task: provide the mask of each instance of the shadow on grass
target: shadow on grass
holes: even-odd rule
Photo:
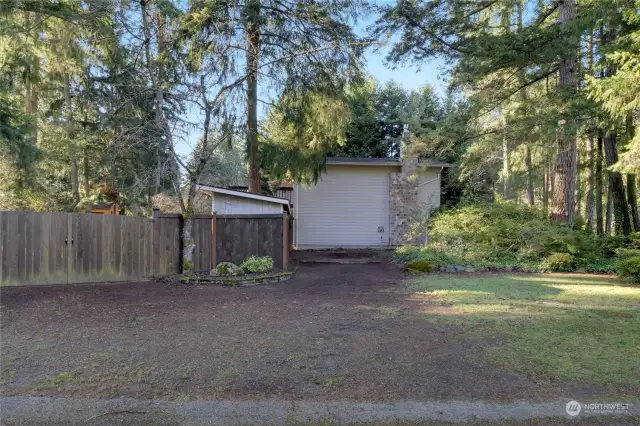
[[[584,381],[612,387],[622,392],[640,392],[640,319],[640,288],[627,285],[613,278],[572,274],[554,274],[550,275],[492,275],[470,276],[435,275],[419,277],[410,282],[409,288],[414,291],[407,300],[418,303],[428,320],[440,322],[452,322],[464,326],[472,326],[466,330],[475,338],[501,342],[486,349],[489,361],[506,369],[543,381],[555,379]]]

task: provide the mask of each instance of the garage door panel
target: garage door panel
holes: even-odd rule
[[[298,245],[312,247],[343,247],[386,246],[389,242],[388,232],[389,222],[389,169],[378,167],[331,167],[314,188],[300,188],[298,192],[298,210],[296,214],[298,222]]]

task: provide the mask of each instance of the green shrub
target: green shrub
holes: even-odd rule
[[[614,274],[616,273],[616,265],[617,259],[613,258],[600,258],[596,260],[588,263],[584,265],[585,271],[591,273]]]
[[[218,275],[227,276],[238,275],[242,273],[241,267],[229,262],[222,262],[216,266],[215,270],[212,271],[213,275]]]
[[[441,213],[434,220],[431,227],[430,237],[433,244],[449,253],[455,252],[468,258],[487,261],[537,263],[552,253],[569,253],[582,262],[587,262],[596,259],[601,251],[597,242],[591,235],[564,225],[558,225],[543,215],[541,211],[527,206],[504,202],[495,202],[472,205]]]
[[[640,232],[632,232],[628,237],[628,247],[631,248],[636,249],[640,249]]]
[[[421,258],[422,259],[417,259],[407,262],[406,266],[406,270],[413,273],[424,272],[433,272],[439,269],[437,265],[434,262],[427,259]]]
[[[525,205],[508,202],[486,202],[441,212],[434,216],[429,228],[429,247],[402,247],[397,250],[396,255],[397,260],[403,262],[419,259],[430,261],[434,266],[445,267],[450,265],[471,266],[479,270],[514,270],[531,272],[538,271],[542,265],[549,270],[574,270],[578,267],[589,267],[604,272],[611,272],[610,265],[604,265],[602,260],[603,246],[601,241],[575,226],[559,225],[547,217],[538,209]],[[611,246],[629,246],[628,240],[611,242]],[[568,255],[558,257],[557,253]]]
[[[405,262],[410,263],[414,261],[427,261],[435,267],[445,266],[457,264],[457,259],[450,255],[442,251],[437,250],[432,247],[402,246],[396,250],[396,259],[401,262]]]
[[[568,272],[576,270],[576,265],[574,257],[568,253],[553,253],[543,259],[540,264],[540,268],[544,271],[557,272]]]
[[[621,248],[616,250],[616,255],[618,258],[639,257],[640,257],[640,250],[636,249]]]
[[[273,269],[274,265],[273,259],[267,256],[260,257],[256,256],[251,256],[244,261],[239,267],[246,273],[256,273],[265,272]]]
[[[640,256],[626,256],[621,258],[616,262],[616,266],[617,274],[622,277],[626,278],[630,278],[634,283],[640,283]]]

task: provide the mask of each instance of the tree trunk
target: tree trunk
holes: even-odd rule
[[[32,81],[38,81],[38,78],[40,70],[40,61],[35,61],[30,64],[31,69],[27,80],[25,83],[25,111],[33,118],[33,143],[36,147],[38,144],[38,89],[37,84],[32,83]],[[37,29],[37,26],[32,24],[40,19],[38,14],[24,11],[24,28],[33,28],[33,31],[30,35],[34,43],[34,48],[37,50],[39,46],[40,35]],[[30,18],[33,14],[33,20]]]
[[[533,206],[535,201],[534,196],[533,169],[531,155],[531,150],[529,145],[530,141],[528,135],[525,135],[523,147],[524,147],[524,154],[526,178],[527,182],[527,200],[529,205]],[[523,18],[524,0],[520,0],[517,4],[517,9],[518,29],[519,31],[523,29]],[[523,87],[520,91],[521,100],[524,105],[528,100],[528,96],[527,87]],[[520,74],[520,84],[524,85],[526,80],[524,70]]]
[[[582,191],[581,172],[582,164],[579,158],[579,154],[576,149],[577,160],[576,171],[576,183],[575,202],[575,206],[574,217],[579,217],[581,212],[582,200]]]
[[[610,193],[612,197],[613,205],[613,211],[616,235],[627,235],[632,232],[627,203],[623,179],[621,173],[613,171],[609,171],[609,182],[611,189]],[[612,132],[607,132],[604,139],[604,143],[605,161],[608,168],[618,161],[618,157],[616,143],[616,134]]]
[[[542,191],[543,209],[545,216],[548,216],[548,199],[549,177],[549,170],[548,163],[545,162],[544,167],[543,174]]]
[[[503,129],[502,150],[503,168],[502,172],[503,180],[503,199],[507,200],[511,198],[510,177],[509,145],[508,140],[506,134],[506,116],[503,110]]]
[[[75,133],[73,129],[73,121],[70,91],[70,78],[68,74],[64,74],[63,78],[65,105],[67,120],[67,129],[68,133],[67,148],[70,164],[70,178],[72,190],[72,199],[75,209],[80,200],[77,157],[74,140],[75,136]]]
[[[555,185],[553,193],[552,215],[557,222],[572,222],[575,204],[576,176],[576,141],[577,133],[572,119],[568,116],[558,122],[557,135],[557,145],[558,149],[555,173]],[[571,97],[576,90],[578,65],[577,58],[577,43],[568,38],[567,43],[571,46],[576,43],[576,49],[570,48],[567,54],[560,60],[559,69],[559,89]],[[576,17],[576,0],[566,0],[559,3],[558,9],[559,13],[559,21],[563,30]]]
[[[533,206],[535,201],[534,196],[533,170],[532,164],[531,153],[528,143],[525,142],[524,147],[525,167],[526,171],[527,185],[527,200],[529,205]]]
[[[84,151],[83,162],[83,167],[84,189],[84,193],[86,199],[90,196],[90,191],[89,168],[89,160],[88,155],[86,147]]]
[[[576,178],[577,170],[575,132],[567,128],[565,123],[559,130],[557,141],[558,152],[555,170],[551,216],[558,222],[566,222],[571,223],[573,219],[575,207]]]
[[[588,158],[587,162],[588,170],[588,174],[586,190],[585,210],[586,216],[586,229],[589,233],[593,233],[594,227],[594,195],[595,173],[594,142],[593,123],[589,132],[588,141]]]
[[[246,6],[247,10],[246,39],[247,44],[246,61],[246,106],[247,110],[246,115],[246,125],[248,160],[248,191],[254,193],[260,193],[260,162],[258,152],[257,97],[258,73],[260,46],[260,27],[259,23],[260,15],[260,0],[249,0]]]
[[[628,201],[631,212],[634,230],[636,232],[640,232],[640,218],[638,210],[638,205],[636,189],[636,174],[627,174],[627,191]]]
[[[588,157],[587,162],[588,170],[588,174],[586,190],[585,210],[586,222],[586,229],[588,232],[593,234],[594,230],[594,207],[595,199],[594,195],[595,177],[595,133],[595,123],[593,119],[589,121],[588,142]],[[593,29],[591,30],[587,42],[587,67],[586,72],[591,75],[593,75],[594,41]]]
[[[607,201],[606,215],[605,226],[605,235],[610,236],[612,233],[612,222],[613,214],[612,216],[613,206],[613,201],[611,180],[610,175],[608,180]]]
[[[595,174],[594,178],[595,182],[595,196],[596,230],[596,234],[600,236],[604,235],[603,220],[603,170],[602,166],[603,158],[603,139],[602,132],[599,130],[598,135],[596,148],[595,167]]]

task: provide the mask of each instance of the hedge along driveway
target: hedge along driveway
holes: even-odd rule
[[[302,264],[293,280],[268,286],[241,288],[210,286],[185,286],[164,282],[2,289],[2,395],[21,395],[113,398],[123,396],[145,399],[259,399],[266,398],[374,401],[453,399],[472,400],[547,400],[557,398],[596,399],[603,395],[627,395],[624,387],[572,380],[563,380],[516,373],[491,362],[492,347],[512,337],[507,328],[502,335],[479,336],[473,324],[425,320],[425,309],[445,319],[455,307],[424,302],[439,295],[406,290],[406,276],[395,266],[384,262],[377,264]],[[549,295],[560,295],[561,289],[540,288]],[[531,287],[532,297],[539,297]]]
[[[479,340],[496,337],[500,343],[487,349],[488,359],[493,365],[511,370],[539,381],[559,379],[589,382],[613,388],[630,395],[639,395],[640,382],[640,286],[634,286],[614,277],[578,274],[525,274],[509,275],[486,274],[477,276],[440,275],[416,278],[409,287],[420,294],[432,296],[425,299],[424,309],[429,320],[439,322],[454,322],[472,330]],[[446,313],[440,310],[446,306]]]

